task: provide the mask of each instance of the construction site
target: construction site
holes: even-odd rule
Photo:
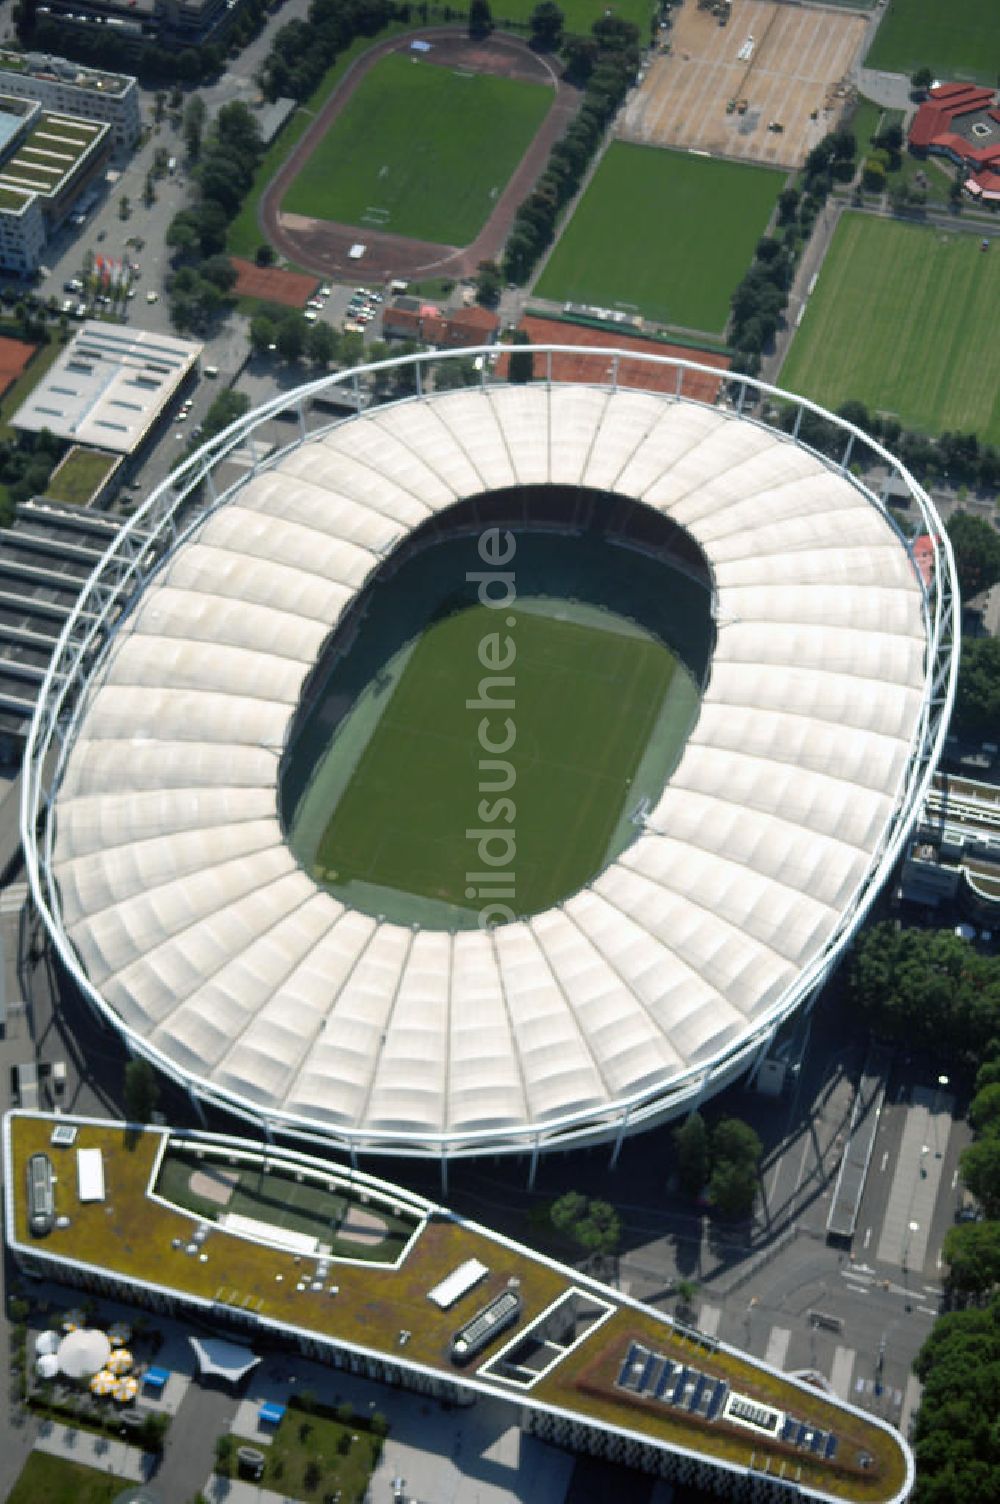
[[[659,48],[640,85],[626,105],[618,134],[623,139],[643,144],[675,147],[789,168],[798,167],[823,136],[836,127],[852,95],[851,73],[865,41],[865,16],[789,5],[770,0],[690,0],[674,13],[672,29],[662,32]]]

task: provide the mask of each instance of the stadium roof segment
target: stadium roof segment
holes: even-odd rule
[[[328,1135],[355,1148],[426,1154],[492,1152],[604,1137],[656,1120],[745,1067],[779,1018],[806,995],[885,852],[893,821],[909,819],[912,762],[923,736],[931,677],[930,616],[917,572],[893,527],[850,477],[781,433],[721,410],[640,392],[538,384],[458,391],[377,409],[296,446],[238,489],[172,552],[117,634],[79,709],[58,789],[52,875],[58,887],[57,937],[91,995],[158,1061],[194,1088],[293,1128]],[[713,570],[718,640],[699,720],[679,764],[637,840],[589,886],[552,910],[488,933],[416,930],[349,910],[295,864],[277,814],[278,759],[304,682],[332,628],[386,554],[420,523],[466,496],[520,484],[552,482],[617,492],[667,513],[697,539]]]

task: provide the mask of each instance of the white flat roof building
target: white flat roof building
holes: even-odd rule
[[[105,122],[109,125],[116,144],[130,147],[139,139],[141,124],[138,83],[134,77],[91,68],[64,58],[36,52],[22,53],[0,48],[0,92],[40,102],[45,108],[67,113],[85,119]]]
[[[117,453],[132,454],[199,360],[203,347],[200,343],[98,321],[87,321],[12,419],[12,425],[20,431],[39,432],[44,429],[61,438]]]

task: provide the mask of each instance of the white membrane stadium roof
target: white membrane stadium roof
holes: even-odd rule
[[[484,1149],[535,1128],[616,1111],[622,1097],[651,1096],[742,1044],[823,949],[869,868],[896,801],[921,713],[926,646],[919,585],[906,553],[880,514],[847,479],[783,436],[713,408],[633,391],[535,385],[455,392],[375,410],[289,452],[216,511],[160,572],[120,632],[84,709],[58,798],[54,863],[65,929],[90,979],[128,1026],[185,1073],[256,1108],[364,1141],[369,1133],[420,1153],[482,1134]],[[385,553],[428,517],[466,495],[528,482],[590,486],[640,498],[690,531],[710,561],[718,594],[719,636],[699,720],[645,833],[585,889],[549,912],[487,932],[419,932],[347,909],[299,868],[284,841],[276,806],[278,758],[305,679],[342,612]]]

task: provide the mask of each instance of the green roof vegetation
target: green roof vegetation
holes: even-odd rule
[[[81,447],[74,447],[50,479],[45,492],[51,500],[80,505],[85,505],[118,462],[117,456]]]
[[[20,212],[29,200],[29,195],[4,186],[0,186],[0,209],[11,210],[15,212]]]
[[[64,116],[43,114],[9,160],[0,169],[0,185],[5,181],[24,184],[43,194],[54,195],[62,189],[87,151],[110,127],[93,122],[76,121]],[[57,168],[56,173],[46,169]]]
[[[411,1332],[404,1356],[457,1380],[461,1374],[450,1361],[450,1340],[460,1325],[518,1278],[523,1307],[518,1329],[523,1332],[558,1298],[584,1279],[443,1214],[431,1214],[398,1268],[332,1259],[321,1289],[312,1290],[314,1257],[258,1243],[213,1227],[201,1247],[206,1262],[183,1251],[197,1222],[192,1215],[148,1199],[147,1188],[160,1147],[169,1130],[134,1130],[111,1124],[79,1124],[76,1147],[99,1147],[104,1155],[106,1202],[80,1204],[69,1150],[51,1147],[52,1127],[71,1120],[17,1114],[8,1119],[12,1151],[8,1185],[12,1188],[16,1239],[24,1248],[89,1264],[128,1279],[142,1279],[315,1332],[333,1342],[350,1342],[401,1362],[399,1331]],[[601,1289],[602,1299],[615,1305],[614,1312],[540,1379],[525,1397],[668,1444],[678,1445],[746,1467],[762,1467],[768,1455],[772,1474],[785,1464],[787,1475],[834,1498],[872,1504],[895,1497],[906,1479],[905,1453],[891,1432],[844,1410],[825,1395],[800,1388],[749,1360],[690,1337],[651,1310],[616,1304],[615,1292]],[[740,1393],[784,1409],[810,1425],[835,1432],[841,1444],[830,1464],[724,1422],[709,1423],[622,1391],[614,1382],[630,1342],[634,1340],[712,1375],[725,1376]],[[55,1212],[71,1219],[38,1242],[27,1233],[26,1163],[36,1151],[51,1155],[56,1171]],[[490,1271],[471,1297],[443,1312],[427,1299],[429,1290],[469,1258],[479,1259]],[[860,1451],[873,1458],[866,1471],[857,1466]],[[377,1212],[382,1194],[366,1189]],[[231,1150],[200,1143],[206,1153]],[[350,1189],[351,1171],[337,1172]],[[490,1345],[480,1362],[486,1364],[495,1353]]]

